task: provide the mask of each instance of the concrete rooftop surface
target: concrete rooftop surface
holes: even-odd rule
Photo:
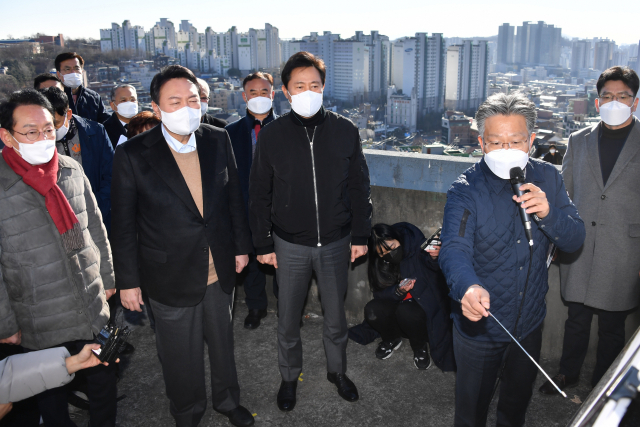
[[[279,411],[276,405],[276,396],[280,382],[277,360],[277,347],[275,303],[270,301],[269,313],[257,330],[246,330],[242,325],[248,309],[238,291],[234,311],[235,353],[241,391],[241,403],[255,415],[256,426],[316,427],[365,426],[452,426],[454,414],[455,373],[442,373],[434,364],[428,371],[419,371],[414,367],[408,339],[388,360],[379,360],[373,355],[379,341],[363,346],[350,340],[347,348],[348,360],[348,375],[358,387],[360,398],[356,403],[348,403],[339,397],[335,386],[326,380],[326,364],[322,341],[322,316],[307,314],[302,332],[304,363],[302,379],[298,386],[296,407],[290,414]],[[171,416],[160,364],[156,354],[155,337],[144,314],[127,313],[127,322],[135,329],[129,339],[137,350],[121,362],[121,379],[118,384],[118,395],[126,395],[118,404],[117,425],[121,427],[139,427],[174,426],[175,422]],[[537,390],[544,380],[543,375],[538,375],[533,396],[527,413],[526,426],[565,426],[589,394],[591,367],[585,366],[579,386],[568,390],[568,398],[542,396]],[[207,410],[199,426],[231,426],[226,417],[215,412],[209,399]],[[74,411],[73,419],[79,426],[84,427],[88,419],[87,412],[70,407]],[[543,360],[541,364],[552,376],[556,373],[557,361]],[[496,397],[489,413],[488,426],[495,425]],[[207,393],[210,397],[210,384],[208,358],[205,351]]]

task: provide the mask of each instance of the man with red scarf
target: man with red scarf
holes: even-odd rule
[[[0,343],[21,345],[28,351],[65,345],[71,354],[77,354],[85,344],[92,341],[109,319],[108,298],[116,291],[111,252],[101,214],[87,178],[79,164],[68,156],[58,156],[55,146],[54,110],[48,100],[34,89],[25,89],[14,93],[0,107],[0,138],[5,145],[0,160],[0,262],[2,275],[0,279]],[[86,370],[91,426],[115,426],[116,412],[116,367],[100,365]],[[44,423],[53,426],[75,426],[68,414],[66,388],[56,388],[37,395],[38,404]]]

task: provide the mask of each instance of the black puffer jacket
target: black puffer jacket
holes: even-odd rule
[[[281,238],[291,243],[314,247],[331,243],[351,234],[353,245],[366,245],[370,231],[372,210],[368,167],[362,151],[358,129],[351,121],[337,114],[320,109],[313,126],[306,127],[291,113],[279,117],[260,131],[250,177],[249,192],[249,208],[250,224],[257,255],[273,252],[272,230]]]
[[[403,237],[403,258],[400,264],[400,273],[402,278],[417,278],[416,282],[410,294],[426,313],[429,345],[431,356],[438,367],[444,371],[452,371],[456,369],[453,351],[451,309],[451,302],[448,296],[448,290],[445,279],[440,270],[437,260],[432,259],[430,255],[419,247],[425,240],[425,235],[415,226],[408,223],[397,223],[392,226]],[[400,297],[395,292],[398,285],[388,287],[381,291],[374,291],[374,298],[394,300],[399,302],[403,300],[404,296]]]

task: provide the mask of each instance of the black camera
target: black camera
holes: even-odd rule
[[[421,245],[421,250],[435,250],[435,247],[440,246],[441,246],[440,233],[441,235],[442,228],[440,227],[432,236],[424,241]]]
[[[127,339],[131,332],[131,330],[126,326],[122,327],[118,327],[114,325],[107,324],[100,332],[95,339],[94,342],[101,345],[101,348],[96,350],[92,350],[101,362],[113,363],[118,357],[119,353],[123,351]]]

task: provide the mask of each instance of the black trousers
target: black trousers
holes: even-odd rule
[[[598,341],[596,363],[593,373],[591,384],[594,388],[599,381],[624,347],[625,343],[625,320],[630,311],[615,312],[596,309],[580,303],[567,302],[568,309],[568,318],[565,323],[565,327],[562,356],[560,363],[560,373],[570,377],[578,377],[587,353],[589,342],[593,314],[598,314]]]
[[[101,365],[80,371],[75,375],[82,375],[86,378],[87,388],[87,395],[90,406],[89,412],[90,418],[90,426],[95,427],[114,427],[116,422],[117,396],[117,364],[113,363],[108,366]],[[40,412],[45,425],[49,427],[75,427],[76,425],[70,418],[68,411],[68,388],[63,386],[45,391],[36,396]],[[79,354],[84,345],[93,342],[81,340],[63,344],[69,351],[71,355]]]
[[[364,311],[366,320],[381,336],[383,341],[387,342],[402,337],[408,338],[411,346],[414,351],[424,348],[428,340],[427,321],[426,314],[420,305],[414,299],[399,302],[397,301],[378,299],[372,299],[365,307]]]
[[[324,315],[323,341],[327,362],[327,371],[334,373],[345,373],[347,369],[346,349],[348,340],[348,329],[344,307],[344,303],[348,282],[348,272],[350,252],[350,236],[320,247],[310,247],[286,242],[274,234],[275,251],[279,267],[276,272],[280,289],[278,303],[279,314],[278,323],[279,366],[282,379],[286,381],[296,381],[302,370],[302,342],[300,334],[300,316],[308,291],[312,273],[316,274],[321,303]]]
[[[517,345],[506,342],[489,342],[472,340],[464,337],[454,328],[453,337],[454,351],[457,365],[455,414],[454,425],[458,427],[485,426],[491,395],[506,353],[506,363],[500,386],[497,413],[497,426],[520,426],[524,424],[526,411],[531,397],[538,369]],[[535,360],[539,362],[542,338],[542,327],[538,328],[519,342]],[[491,320],[486,318],[479,321],[486,322]]]
[[[232,410],[238,406],[240,392],[237,376],[234,354],[233,328],[231,316],[233,296],[225,293],[218,282],[208,286],[204,298],[198,305],[191,307],[171,307],[150,299],[155,319],[156,344],[170,405],[170,411],[178,427],[194,427],[198,425],[205,412],[207,404],[204,361],[204,343],[207,343],[210,364],[213,408],[220,413]]]

